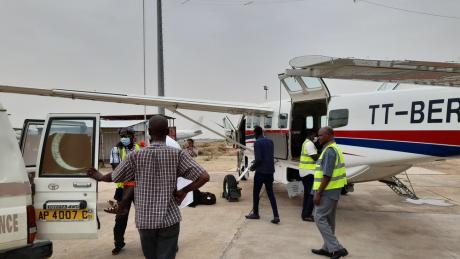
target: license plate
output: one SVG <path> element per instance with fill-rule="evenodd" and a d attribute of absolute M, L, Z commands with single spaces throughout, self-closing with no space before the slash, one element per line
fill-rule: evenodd
<path fill-rule="evenodd" d="M 51 210 L 41 209 L 37 209 L 35 210 L 36 214 L 36 219 L 40 221 L 85 221 L 92 220 L 94 216 L 92 210 L 85 209 L 73 210 Z"/>

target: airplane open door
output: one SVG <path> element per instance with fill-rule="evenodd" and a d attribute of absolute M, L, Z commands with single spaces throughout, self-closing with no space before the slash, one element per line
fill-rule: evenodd
<path fill-rule="evenodd" d="M 44 125 L 45 131 L 41 138 L 38 162 L 34 182 L 35 186 L 34 205 L 36 214 L 38 239 L 81 239 L 96 238 L 98 234 L 97 211 L 97 182 L 85 175 L 88 167 L 97 167 L 99 143 L 99 114 L 49 114 Z"/>

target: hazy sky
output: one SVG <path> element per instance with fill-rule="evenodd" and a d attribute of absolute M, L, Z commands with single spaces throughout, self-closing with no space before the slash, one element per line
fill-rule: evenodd
<path fill-rule="evenodd" d="M 460 61 L 460 18 L 445 18 L 393 10 L 361 1 L 343 0 L 260 0 L 250 1 L 228 0 L 191 0 L 183 4 L 184 0 L 163 0 L 165 81 L 167 96 L 257 103 L 264 101 L 263 85 L 270 86 L 269 99 L 274 101 L 279 95 L 279 82 L 276 75 L 286 69 L 291 58 L 309 53 L 340 57 L 354 57 L 380 59 L 407 59 L 441 61 Z M 0 0 L 0 84 L 143 94 L 142 0 Z M 24 118 L 44 118 L 47 112 L 98 112 L 102 114 L 124 114 L 143 113 L 143 107 L 40 97 L 0 94 L 0 102 L 7 108 L 14 126 L 21 126 Z M 156 0 L 145 0 L 147 43 L 146 48 L 147 94 L 156 96 Z M 401 8 L 447 16 L 459 15 L 460 1 L 454 0 L 373 0 L 373 2 Z M 362 88 L 363 83 L 349 82 L 338 84 L 331 82 L 332 93 L 374 89 L 375 85 Z M 221 122 L 222 114 L 205 113 L 205 123 Z M 176 125 L 180 128 L 191 128 L 190 123 L 178 118 Z M 202 113 L 186 112 L 196 118 Z M 149 112 L 155 113 L 157 108 L 148 108 Z"/>

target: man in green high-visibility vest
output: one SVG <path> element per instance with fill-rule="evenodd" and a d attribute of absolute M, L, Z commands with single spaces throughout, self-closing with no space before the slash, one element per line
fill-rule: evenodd
<path fill-rule="evenodd" d="M 327 256 L 332 259 L 336 259 L 348 255 L 348 251 L 340 244 L 335 235 L 335 218 L 337 205 L 341 194 L 341 190 L 347 183 L 345 166 L 343 153 L 339 147 L 335 142 L 333 129 L 330 127 L 324 127 L 319 130 L 318 134 L 319 142 L 323 147 L 321 154 L 317 161 L 314 176 L 314 180 L 313 189 L 315 193 L 313 201 L 315 205 L 315 211 L 314 216 L 316 224 L 322 236 L 324 243 L 321 249 L 312 249 L 312 253 Z"/>
<path fill-rule="evenodd" d="M 111 253 L 115 255 L 119 254 L 125 245 L 124 236 L 127 226 L 130 208 L 134 198 L 134 191 L 135 181 L 130 181 L 128 182 L 119 182 L 115 183 L 117 188 L 115 192 L 114 199 L 118 202 L 120 209 L 123 209 L 123 213 L 118 213 L 115 217 L 115 225 L 113 230 L 114 236 L 114 248 Z M 135 143 L 135 131 L 133 127 L 126 127 L 119 130 L 120 142 L 111 150 L 110 163 L 112 165 L 112 169 L 115 170 L 121 162 L 125 160 L 130 153 L 140 151 L 140 146 Z"/>
<path fill-rule="evenodd" d="M 307 137 L 302 146 L 301 154 L 299 164 L 299 175 L 301 179 L 304 189 L 304 195 L 303 206 L 301 216 L 302 220 L 307 221 L 313 222 L 314 218 L 312 214 L 313 208 L 313 195 L 312 190 L 314 179 L 314 174 L 316 167 L 316 162 L 319 156 L 317 149 L 314 143 L 316 138 L 316 132 L 312 131 L 307 131 Z"/>

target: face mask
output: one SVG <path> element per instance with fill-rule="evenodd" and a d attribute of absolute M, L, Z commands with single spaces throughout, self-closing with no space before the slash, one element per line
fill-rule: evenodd
<path fill-rule="evenodd" d="M 318 140 L 318 137 L 314 137 L 313 140 L 314 143 L 318 142 L 319 138 Z"/>
<path fill-rule="evenodd" d="M 128 146 L 131 142 L 130 138 L 124 137 L 126 138 L 121 138 L 120 141 L 124 146 Z"/>

